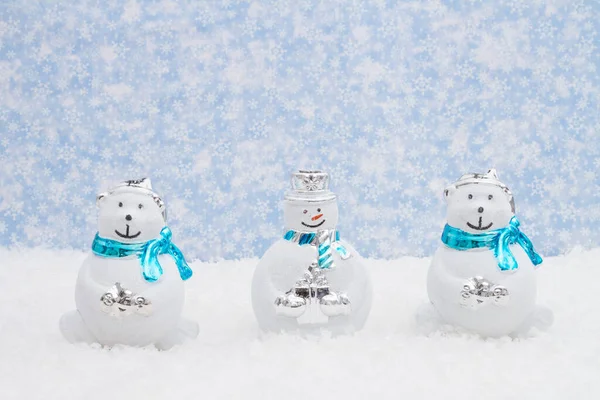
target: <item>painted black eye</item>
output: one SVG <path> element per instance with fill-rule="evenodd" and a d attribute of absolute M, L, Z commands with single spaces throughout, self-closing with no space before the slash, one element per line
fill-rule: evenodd
<path fill-rule="evenodd" d="M 307 210 L 303 210 L 303 214 L 306 214 L 308 211 Z"/>
<path fill-rule="evenodd" d="M 318 207 L 317 212 L 321 212 L 321 209 L 319 208 Z"/>
<path fill-rule="evenodd" d="M 139 209 L 142 209 L 143 208 L 143 204 L 140 203 L 138 206 Z"/>
<path fill-rule="evenodd" d="M 488 197 L 489 200 L 492 200 L 493 199 L 493 195 L 490 194 Z"/>
<path fill-rule="evenodd" d="M 123 207 L 123 203 L 121 202 L 119 202 L 118 206 L 121 207 Z"/>
<path fill-rule="evenodd" d="M 469 194 L 468 197 L 468 199 L 473 199 L 473 195 L 471 194 Z"/>

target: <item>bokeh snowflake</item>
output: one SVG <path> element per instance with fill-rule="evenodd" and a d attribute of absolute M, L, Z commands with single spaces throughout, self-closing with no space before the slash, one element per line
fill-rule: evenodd
<path fill-rule="evenodd" d="M 430 255 L 437 245 L 444 220 L 443 187 L 467 171 L 482 172 L 494 166 L 515 195 L 522 226 L 543 254 L 557 254 L 577 245 L 600 246 L 600 104 L 599 53 L 600 2 L 562 0 L 540 1 L 285 1 L 125 1 L 111 0 L 71 2 L 0 1 L 0 245 L 13 245 L 88 248 L 95 231 L 95 194 L 118 180 L 148 176 L 166 200 L 175 240 L 190 258 L 234 258 L 260 255 L 283 230 L 280 203 L 289 183 L 289 172 L 299 168 L 321 168 L 330 172 L 341 203 L 340 230 L 366 256 Z"/>

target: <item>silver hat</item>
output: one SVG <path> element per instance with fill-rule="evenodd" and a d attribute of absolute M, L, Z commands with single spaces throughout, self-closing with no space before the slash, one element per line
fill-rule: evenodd
<path fill-rule="evenodd" d="M 326 173 L 319 170 L 300 170 L 292 174 L 291 181 L 292 190 L 287 192 L 285 195 L 285 199 L 289 201 L 297 201 L 320 202 L 334 200 L 337 196 L 329 190 L 329 175 Z"/>
<path fill-rule="evenodd" d="M 164 221 L 166 222 L 167 218 L 167 213 L 165 203 L 158 194 L 153 191 L 151 181 L 149 178 L 141 178 L 143 179 L 128 180 L 121 182 L 111 189 L 106 192 L 101 193 L 97 195 L 96 200 L 97 207 L 103 198 L 116 193 L 124 193 L 124 192 L 145 194 L 153 198 L 153 200 L 161 210 Z"/>
<path fill-rule="evenodd" d="M 450 187 L 458 188 L 459 187 L 471 184 L 478 184 L 496 186 L 500 188 L 505 192 L 509 199 L 513 214 L 515 211 L 515 207 L 514 198 L 512 193 L 506 185 L 499 180 L 498 175 L 496 169 L 493 168 L 488 170 L 488 172 L 484 174 L 480 173 L 469 173 L 462 175 L 459 179 L 444 190 L 444 195 L 447 196 Z"/>

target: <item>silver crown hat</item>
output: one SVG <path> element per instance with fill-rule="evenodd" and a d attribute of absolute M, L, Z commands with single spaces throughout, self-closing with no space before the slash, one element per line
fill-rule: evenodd
<path fill-rule="evenodd" d="M 446 196 L 447 198 L 450 188 L 456 188 L 471 184 L 478 184 L 495 186 L 502 189 L 508 197 L 513 214 L 515 211 L 515 204 L 513 195 L 509 188 L 503 183 L 499 179 L 496 169 L 493 168 L 488 170 L 488 172 L 484 174 L 480 173 L 468 173 L 463 175 L 455 182 L 447 187 L 444 191 L 445 198 Z"/>
<path fill-rule="evenodd" d="M 160 209 L 165 223 L 167 219 L 167 212 L 165 203 L 159 195 L 153 191 L 152 184 L 150 178 L 142 178 L 140 179 L 134 179 L 121 182 L 114 187 L 105 192 L 98 194 L 96 198 L 96 203 L 99 207 L 100 202 L 106 197 L 116 193 L 131 193 L 144 194 L 150 196 Z"/>
<path fill-rule="evenodd" d="M 326 173 L 320 170 L 300 170 L 291 174 L 291 190 L 285 193 L 285 200 L 290 201 L 325 202 L 335 200 L 337 196 L 329 190 L 329 174 Z"/>

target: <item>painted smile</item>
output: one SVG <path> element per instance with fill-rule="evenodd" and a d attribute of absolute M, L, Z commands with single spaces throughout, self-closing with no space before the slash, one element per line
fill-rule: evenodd
<path fill-rule="evenodd" d="M 325 220 L 323 220 L 318 224 L 314 225 L 310 225 L 303 222 L 301 222 L 301 224 L 307 227 L 311 228 L 315 228 L 319 227 L 325 223 Z"/>
<path fill-rule="evenodd" d="M 478 226 L 476 226 L 472 224 L 469 222 L 468 221 L 466 225 L 475 230 L 486 230 L 490 228 L 493 224 L 491 221 L 487 226 L 482 226 L 482 217 L 479 217 Z"/>
<path fill-rule="evenodd" d="M 126 230 L 125 234 L 122 233 L 117 230 L 115 230 L 115 233 L 120 237 L 127 239 L 132 239 L 138 237 L 141 233 L 141 231 L 133 235 L 130 235 L 129 230 L 130 232 L 130 228 L 129 225 L 126 225 Z"/>

